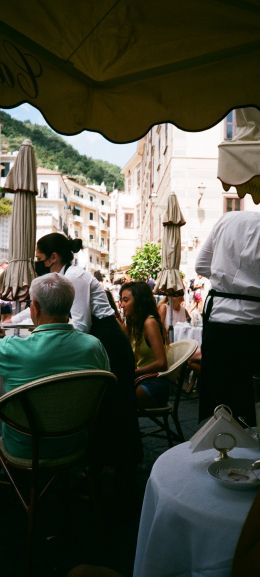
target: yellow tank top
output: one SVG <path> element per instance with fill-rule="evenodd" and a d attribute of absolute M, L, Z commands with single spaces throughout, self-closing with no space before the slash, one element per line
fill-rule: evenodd
<path fill-rule="evenodd" d="M 144 335 L 142 335 L 142 338 L 137 348 L 136 344 L 136 340 L 135 339 L 131 339 L 131 345 L 135 356 L 136 364 L 137 367 L 141 367 L 146 365 L 155 360 L 152 351 L 152 350 L 148 345 L 145 339 Z"/>
<path fill-rule="evenodd" d="M 143 334 L 140 342 L 138 346 L 136 346 L 136 341 L 132 336 L 131 341 L 131 345 L 135 356 L 136 366 L 138 367 L 142 367 L 154 361 L 154 356 L 151 348 L 147 343 Z M 150 317 L 154 318 L 151 314 Z"/>

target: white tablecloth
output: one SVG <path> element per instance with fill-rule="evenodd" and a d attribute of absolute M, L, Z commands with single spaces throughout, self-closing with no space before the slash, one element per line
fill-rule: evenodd
<path fill-rule="evenodd" d="M 166 451 L 155 463 L 146 487 L 138 536 L 134 572 L 134 577 L 230 577 L 232 560 L 241 529 L 256 493 L 255 489 L 238 490 L 225 487 L 207 473 L 207 468 L 217 455 L 216 449 L 192 453 L 189 441 Z M 252 458 L 259 458 L 259 451 L 237 448 L 232 451 L 231 457 Z"/>
<path fill-rule="evenodd" d="M 199 346 L 201 346 L 202 336 L 202 326 L 192 326 L 188 323 L 177 323 L 174 327 L 174 341 L 189 339 L 193 339 L 197 341 Z"/>

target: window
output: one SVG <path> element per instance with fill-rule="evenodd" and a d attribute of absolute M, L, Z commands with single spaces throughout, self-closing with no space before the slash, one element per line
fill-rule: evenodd
<path fill-rule="evenodd" d="M 224 212 L 236 211 L 243 210 L 244 208 L 244 200 L 239 198 L 238 196 L 224 196 Z"/>
<path fill-rule="evenodd" d="M 76 188 L 74 190 L 74 195 L 79 197 L 80 195 L 80 190 Z"/>
<path fill-rule="evenodd" d="M 75 206 L 73 209 L 73 215 L 80 216 L 81 212 L 81 210 L 79 206 Z"/>
<path fill-rule="evenodd" d="M 89 215 L 89 220 L 92 220 L 93 222 L 93 216 L 94 216 L 93 212 L 90 212 Z"/>
<path fill-rule="evenodd" d="M 48 198 L 48 183 L 44 182 L 40 182 L 40 195 L 39 193 L 40 198 Z"/>
<path fill-rule="evenodd" d="M 93 259 L 92 255 L 89 256 L 89 260 L 92 264 Z"/>
<path fill-rule="evenodd" d="M 225 120 L 224 129 L 224 139 L 229 140 L 230 140 L 233 138 L 235 130 L 235 116 L 234 111 L 230 111 L 232 112 L 229 112 Z"/>
<path fill-rule="evenodd" d="M 79 237 L 79 233 L 78 230 L 75 229 L 74 232 L 74 237 L 77 238 Z"/>
<path fill-rule="evenodd" d="M 100 241 L 101 247 L 104 247 L 104 239 L 102 236 Z"/>
<path fill-rule="evenodd" d="M 130 228 L 134 228 L 134 214 L 132 213 L 125 213 L 124 218 L 124 227 L 130 229 Z"/>
<path fill-rule="evenodd" d="M 10 168 L 10 162 L 5 162 L 1 161 L 1 177 L 6 177 L 8 175 Z"/>
<path fill-rule="evenodd" d="M 105 202 L 104 200 L 101 200 L 101 205 L 104 206 Z"/>
<path fill-rule="evenodd" d="M 89 239 L 90 241 L 94 240 L 94 235 L 93 234 L 89 234 Z"/>
<path fill-rule="evenodd" d="M 91 203 L 92 201 L 93 203 L 93 196 L 90 195 L 89 198 Z"/>

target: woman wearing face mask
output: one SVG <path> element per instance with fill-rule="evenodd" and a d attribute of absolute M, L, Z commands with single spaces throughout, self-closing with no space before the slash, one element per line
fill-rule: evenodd
<path fill-rule="evenodd" d="M 71 319 L 75 328 L 84 332 L 89 332 L 100 339 L 106 349 L 110 362 L 111 371 L 118 377 L 118 385 L 116 389 L 116 394 L 110 395 L 110 399 L 105 404 L 105 409 L 98 421 L 98 431 L 95 431 L 95 451 L 97 456 L 104 451 L 104 446 L 109 447 L 110 456 L 113 449 L 115 453 L 114 461 L 126 458 L 139 460 L 142 452 L 137 418 L 133 383 L 134 379 L 134 359 L 129 339 L 117 322 L 114 311 L 110 305 L 105 290 L 92 274 L 78 266 L 72 266 L 73 254 L 78 252 L 82 247 L 82 239 L 70 239 L 59 233 L 50 233 L 40 238 L 37 243 L 35 268 L 38 275 L 47 272 L 57 272 L 66 276 L 73 284 L 75 291 L 75 296 L 71 311 Z M 97 440 L 98 436 L 100 445 L 97 450 Z"/>
<path fill-rule="evenodd" d="M 75 297 L 71 312 L 71 316 L 74 327 L 84 332 L 90 332 L 92 324 L 92 315 L 101 318 L 112 316 L 114 312 L 110 306 L 104 290 L 98 281 L 88 272 L 77 266 L 71 266 L 74 256 L 82 247 L 82 239 L 70 239 L 59 233 L 50 233 L 40 238 L 37 243 L 36 252 L 36 256 L 37 260 L 35 266 L 37 275 L 45 274 L 47 272 L 57 272 L 66 276 L 73 284 L 75 291 Z"/>

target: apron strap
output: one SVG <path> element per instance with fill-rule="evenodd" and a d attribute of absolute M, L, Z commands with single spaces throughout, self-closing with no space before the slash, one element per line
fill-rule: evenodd
<path fill-rule="evenodd" d="M 218 291 L 214 289 L 210 289 L 204 304 L 202 316 L 203 318 L 203 324 L 208 321 L 210 315 L 212 310 L 213 304 L 213 299 L 215 296 L 225 298 L 233 299 L 237 299 L 256 302 L 260 302 L 260 297 L 235 293 L 229 293 Z"/>

